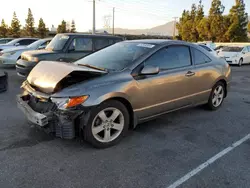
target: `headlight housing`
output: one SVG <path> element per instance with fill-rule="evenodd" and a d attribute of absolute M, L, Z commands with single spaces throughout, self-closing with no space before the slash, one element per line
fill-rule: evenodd
<path fill-rule="evenodd" d="M 40 60 L 36 57 L 28 56 L 26 58 L 28 61 L 37 62 Z"/>
<path fill-rule="evenodd" d="M 51 98 L 52 102 L 56 104 L 58 108 L 59 109 L 63 110 L 75 107 L 78 105 L 82 104 L 83 103 L 87 100 L 89 96 L 88 95 L 84 95 L 84 96 L 77 97 L 63 98 Z"/>

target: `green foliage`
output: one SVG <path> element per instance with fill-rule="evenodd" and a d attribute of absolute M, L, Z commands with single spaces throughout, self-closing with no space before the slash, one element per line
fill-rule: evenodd
<path fill-rule="evenodd" d="M 39 21 L 37 32 L 38 36 L 41 38 L 43 38 L 47 36 L 48 34 L 48 29 L 47 29 L 45 24 L 42 18 L 40 18 Z"/>
<path fill-rule="evenodd" d="M 58 33 L 67 33 L 67 30 L 66 23 L 63 19 L 60 25 L 58 25 L 57 32 Z"/>
<path fill-rule="evenodd" d="M 70 32 L 73 33 L 77 32 L 76 31 L 75 21 L 73 20 L 72 20 Z"/>
<path fill-rule="evenodd" d="M 20 22 L 17 17 L 15 11 L 13 14 L 13 18 L 11 22 L 11 26 L 9 31 L 11 36 L 16 38 L 20 37 L 21 31 L 21 26 Z"/>
<path fill-rule="evenodd" d="M 248 24 L 248 31 L 250 34 L 250 21 Z"/>
<path fill-rule="evenodd" d="M 28 15 L 26 21 L 25 19 L 26 23 L 25 26 L 24 31 L 26 35 L 27 36 L 31 36 L 31 37 L 35 36 L 36 32 L 35 31 L 34 23 L 35 24 L 33 15 L 30 8 L 28 10 Z"/>
<path fill-rule="evenodd" d="M 245 10 L 245 5 L 244 0 L 236 0 L 236 4 L 231 8 L 229 15 L 229 21 L 230 25 L 228 30 L 226 34 L 228 38 L 231 42 L 243 42 L 247 40 L 247 31 L 248 19 L 248 15 Z"/>
<path fill-rule="evenodd" d="M 8 26 L 5 22 L 4 19 L 2 19 L 0 27 L 0 37 L 7 37 L 8 30 Z"/>

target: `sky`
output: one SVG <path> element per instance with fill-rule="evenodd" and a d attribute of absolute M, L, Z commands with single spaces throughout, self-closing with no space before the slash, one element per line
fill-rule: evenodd
<path fill-rule="evenodd" d="M 173 20 L 173 17 L 179 17 L 184 9 L 190 9 L 193 2 L 198 4 L 199 0 L 96 0 L 96 27 L 97 29 L 105 27 L 105 21 L 104 17 L 110 16 L 110 24 L 106 24 L 112 26 L 112 10 L 115 6 L 115 27 L 133 29 L 145 29 L 164 24 Z M 28 12 L 28 8 L 31 8 L 35 21 L 36 26 L 40 17 L 42 17 L 49 28 L 53 25 L 56 27 L 63 19 L 67 21 L 75 20 L 77 31 L 89 31 L 92 27 L 92 17 L 93 13 L 92 4 L 92 0 L 25 0 L 6 0 L 1 3 L 0 19 L 4 19 L 10 25 L 14 10 L 23 26 Z M 222 2 L 225 7 L 225 14 L 227 14 L 236 0 L 222 0 Z M 209 14 L 208 13 L 212 0 L 203 0 L 205 14 Z M 246 6 L 246 11 L 250 14 L 250 0 L 245 0 Z"/>

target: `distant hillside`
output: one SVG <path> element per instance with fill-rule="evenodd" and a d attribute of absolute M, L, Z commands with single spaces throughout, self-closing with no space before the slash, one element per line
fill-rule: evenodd
<path fill-rule="evenodd" d="M 152 35 L 169 36 L 173 36 L 173 34 L 174 22 L 172 21 L 173 22 L 169 22 L 163 25 L 162 25 L 147 29 L 131 29 L 119 28 L 115 28 L 115 33 L 117 34 L 121 34 L 138 35 L 143 35 L 141 34 L 148 35 Z M 177 29 L 176 31 L 176 35 L 178 33 Z M 102 29 L 98 31 L 102 31 L 104 29 Z"/>

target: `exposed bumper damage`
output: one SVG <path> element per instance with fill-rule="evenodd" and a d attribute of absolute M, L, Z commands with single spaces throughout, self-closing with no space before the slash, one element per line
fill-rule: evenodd
<path fill-rule="evenodd" d="M 17 95 L 17 103 L 18 107 L 25 115 L 29 122 L 43 128 L 48 132 L 53 133 L 58 137 L 66 139 L 72 139 L 79 135 L 81 127 L 80 128 L 79 117 L 85 111 L 74 109 L 76 110 L 68 110 L 64 111 L 57 109 L 56 105 L 48 100 L 44 99 L 40 99 L 36 97 L 29 94 L 24 94 L 20 95 Z"/>

